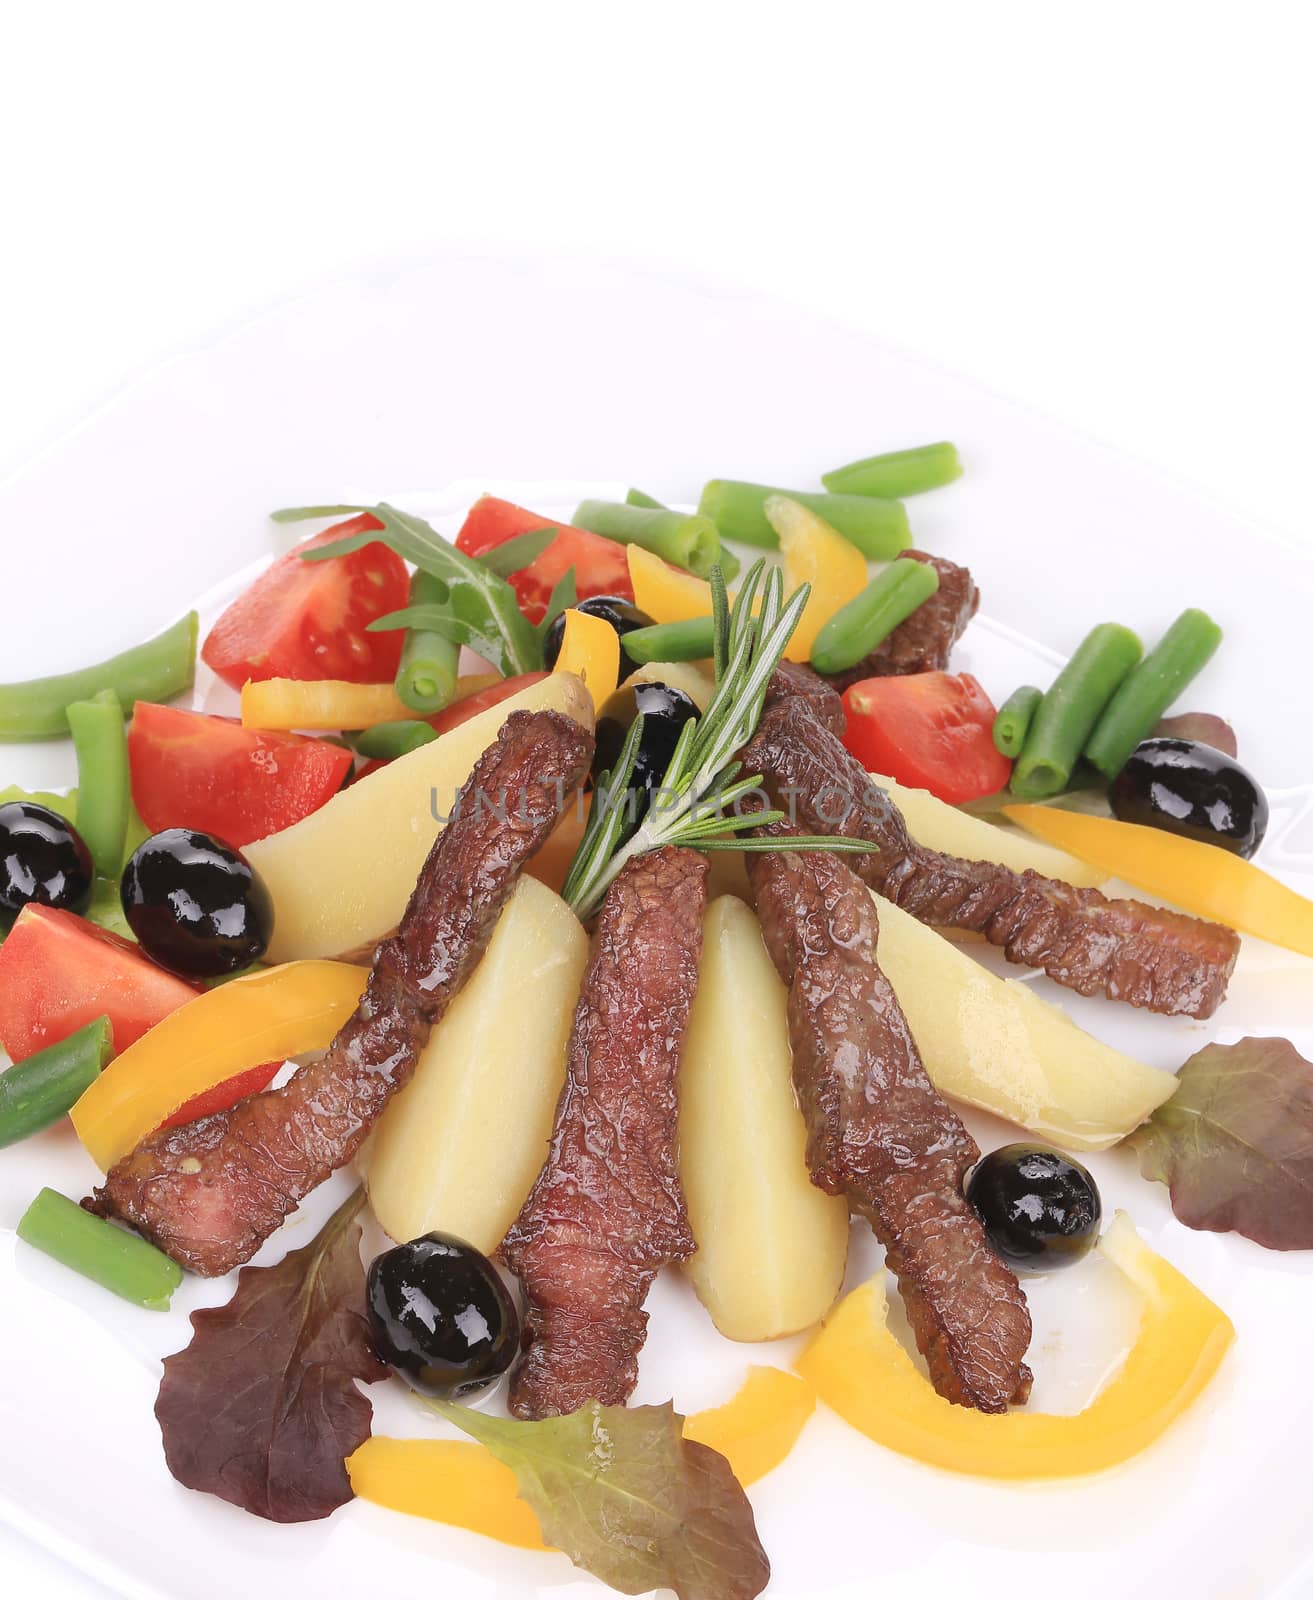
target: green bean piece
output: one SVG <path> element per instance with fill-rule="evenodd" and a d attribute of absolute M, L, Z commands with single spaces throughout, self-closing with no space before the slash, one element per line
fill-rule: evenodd
<path fill-rule="evenodd" d="M 723 564 L 720 537 L 714 524 L 704 516 L 595 500 L 584 500 L 571 518 L 572 524 L 619 543 L 638 545 L 674 565 L 706 578 L 715 563 Z"/>
<path fill-rule="evenodd" d="M 136 700 L 163 701 L 187 691 L 194 683 L 198 617 L 193 610 L 158 636 L 100 663 L 68 673 L 0 686 L 0 743 L 67 737 L 69 730 L 66 708 L 71 704 L 91 699 L 104 689 L 113 689 L 124 707 L 129 709 Z"/>
<path fill-rule="evenodd" d="M 880 645 L 909 616 L 938 590 L 940 576 L 930 564 L 902 557 L 889 565 L 857 596 L 827 620 L 815 637 L 810 662 L 819 673 L 837 673 L 856 665 Z"/>
<path fill-rule="evenodd" d="M 636 507 L 655 510 L 663 510 L 668 509 L 662 502 L 644 492 L 636 487 L 630 487 L 627 493 L 625 503 Z"/>
<path fill-rule="evenodd" d="M 1030 725 L 1043 697 L 1043 693 L 1038 687 L 1026 685 L 1019 688 L 1006 700 L 996 716 L 993 727 L 993 740 L 1000 753 L 1015 760 L 1022 752 Z"/>
<path fill-rule="evenodd" d="M 652 510 L 669 510 L 663 503 L 634 486 L 627 491 L 625 504 L 632 506 Z M 737 556 L 723 544 L 720 550 L 719 561 L 726 583 L 731 582 L 740 574 L 741 564 Z"/>
<path fill-rule="evenodd" d="M 1068 787 L 1074 768 L 1100 716 L 1121 683 L 1139 660 L 1143 649 L 1135 633 L 1116 623 L 1103 623 L 1090 631 L 1039 702 L 1012 775 L 1011 788 L 1018 797 L 1038 800 L 1056 795 Z"/>
<path fill-rule="evenodd" d="M 77 756 L 79 795 L 76 826 L 91 853 L 99 875 L 115 879 L 122 869 L 131 801 L 129 769 L 122 708 L 114 689 L 105 689 L 91 699 L 68 705 L 66 713 Z"/>
<path fill-rule="evenodd" d="M 395 681 L 396 694 L 408 708 L 423 715 L 432 715 L 449 705 L 455 692 L 460 645 L 437 632 L 410 628 L 405 634 L 401 657 Z M 448 598 L 448 585 L 426 572 L 417 570 L 410 581 L 409 605 L 444 606 Z"/>
<path fill-rule="evenodd" d="M 168 1310 L 173 1291 L 182 1283 L 182 1269 L 161 1251 L 137 1235 L 89 1213 L 63 1195 L 43 1187 L 18 1223 L 17 1235 L 27 1243 L 130 1302 L 151 1310 Z"/>
<path fill-rule="evenodd" d="M 409 753 L 436 739 L 439 735 L 429 723 L 417 720 L 402 720 L 377 724 L 354 735 L 352 740 L 356 751 L 370 759 L 390 760 Z"/>
<path fill-rule="evenodd" d="M 1215 653 L 1223 637 L 1221 627 L 1203 611 L 1193 607 L 1182 612 L 1156 645 L 1122 683 L 1103 712 L 1084 750 L 1085 757 L 1110 781 L 1119 774 L 1137 745 L 1146 738 L 1180 692 L 1194 679 Z"/>
<path fill-rule="evenodd" d="M 698 661 L 712 659 L 714 652 L 714 618 L 709 616 L 636 629 L 624 635 L 623 648 L 636 663 Z"/>
<path fill-rule="evenodd" d="M 906 510 L 900 501 L 856 495 L 835 495 L 791 490 L 732 480 L 711 480 L 704 487 L 698 510 L 714 522 L 722 538 L 767 548 L 778 547 L 778 538 L 765 515 L 764 502 L 772 495 L 781 494 L 809 508 L 860 550 L 870 560 L 892 560 L 911 545 Z"/>
<path fill-rule="evenodd" d="M 103 1016 L 0 1073 L 0 1149 L 20 1141 L 60 1120 L 94 1080 L 113 1055 L 112 1027 L 107 1016 Z"/>
<path fill-rule="evenodd" d="M 899 498 L 944 486 L 961 476 L 962 468 L 956 445 L 944 441 L 916 448 L 879 454 L 858 460 L 822 475 L 822 483 L 829 492 L 891 498 Z"/>

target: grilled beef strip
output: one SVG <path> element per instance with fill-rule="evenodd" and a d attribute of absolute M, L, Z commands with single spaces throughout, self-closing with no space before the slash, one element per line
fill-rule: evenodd
<path fill-rule="evenodd" d="M 897 1277 L 912 1329 L 937 1391 L 953 1403 L 995 1413 L 1026 1399 L 1032 1378 L 1022 1359 L 1032 1335 L 1029 1313 L 1018 1280 L 988 1244 L 983 1228 L 962 1194 L 964 1177 L 981 1153 L 960 1120 L 932 1087 L 894 992 L 877 965 L 878 918 L 872 897 L 855 873 L 834 855 L 783 851 L 748 855 L 748 869 L 765 943 L 786 986 L 794 1084 L 808 1127 L 807 1159 L 813 1182 L 828 1194 L 846 1194 L 885 1246 L 887 1264 Z M 785 822 L 759 830 L 780 838 L 797 831 Z"/>
<path fill-rule="evenodd" d="M 1208 1019 L 1222 1002 L 1239 949 L 1238 936 L 1228 928 L 1133 900 L 1111 899 L 1093 888 L 1078 888 L 1028 870 L 1019 874 L 998 864 L 963 860 L 923 847 L 910 839 L 899 810 L 837 738 L 817 721 L 805 699 L 794 696 L 766 711 L 755 736 L 739 755 L 748 773 L 762 773 L 781 810 L 812 832 L 868 840 L 880 849 L 850 859 L 867 884 L 927 925 L 980 932 L 1012 961 L 1041 969 L 1053 980 L 1084 995 L 1103 994 L 1155 1012 Z"/>
<path fill-rule="evenodd" d="M 678 1174 L 676 1073 L 698 973 L 707 872 L 706 859 L 687 849 L 666 847 L 631 861 L 612 883 L 602 906 L 573 1024 L 565 1082 L 547 1162 L 503 1246 L 504 1259 L 521 1282 L 527 1304 L 523 1354 L 513 1377 L 509 1409 L 521 1418 L 569 1414 L 590 1400 L 622 1405 L 633 1391 L 648 1318 L 642 1306 L 658 1269 L 689 1257 L 695 1249 Z"/>
<path fill-rule="evenodd" d="M 389 1098 L 409 1080 L 428 1034 L 479 962 L 521 868 L 551 832 L 568 797 L 587 774 L 594 744 L 590 732 L 555 712 L 516 712 L 507 718 L 495 744 L 484 753 L 461 792 L 456 811 L 429 854 L 396 935 L 379 945 L 361 1003 L 320 1059 L 302 1067 L 284 1087 L 247 1098 L 229 1110 L 151 1136 L 113 1168 L 87 1208 L 128 1222 L 186 1268 L 205 1276 L 219 1275 L 248 1260 L 305 1196 L 353 1157 Z"/>
<path fill-rule="evenodd" d="M 918 550 L 906 550 L 902 556 L 933 567 L 939 576 L 939 587 L 872 652 L 853 667 L 828 678 L 840 691 L 863 679 L 879 676 L 907 675 L 947 669 L 952 648 L 978 609 L 980 594 L 968 568 Z"/>
<path fill-rule="evenodd" d="M 780 660 L 768 684 L 764 704 L 765 709 L 790 698 L 802 698 L 822 725 L 837 736 L 842 736 L 846 727 L 846 718 L 840 695 L 829 681 L 806 664 Z"/>

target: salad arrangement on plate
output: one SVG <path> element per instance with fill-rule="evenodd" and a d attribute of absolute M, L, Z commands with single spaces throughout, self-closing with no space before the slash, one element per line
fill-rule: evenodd
<path fill-rule="evenodd" d="M 237 1277 L 227 1305 L 194 1313 L 192 1343 L 166 1360 L 155 1413 L 176 1479 L 276 1522 L 325 1517 L 354 1496 L 529 1548 L 558 1548 L 619 1591 L 749 1598 L 770 1579 L 745 1487 L 785 1459 L 819 1400 L 882 1447 L 960 1474 L 1032 1480 L 1105 1471 L 1148 1447 L 1208 1385 L 1234 1336 L 1228 1316 L 1102 1203 L 1079 1154 L 1128 1140 L 1187 1226 L 1240 1233 L 1273 1250 L 1313 1247 L 1313 1068 L 1281 1038 L 1205 1045 L 1173 1075 L 1127 1057 L 970 954 L 981 939 L 1078 994 L 1205 1021 L 1222 1005 L 1244 932 L 1313 956 L 1313 906 L 1255 864 L 1269 810 L 1224 721 L 1168 712 L 1222 640 L 1213 618 L 1188 609 L 1149 651 L 1123 623 L 1099 623 L 1049 685 L 1008 686 L 1001 707 L 949 658 L 980 602 L 966 568 L 913 547 L 904 499 L 958 476 L 957 451 L 943 443 L 869 458 L 825 475 L 815 494 L 718 479 L 689 513 L 632 490 L 625 504 L 585 500 L 568 525 L 485 495 L 453 543 L 393 506 L 316 506 L 275 516 L 333 522 L 275 562 L 218 618 L 199 655 L 240 697 L 240 719 L 169 705 L 193 687 L 197 615 L 110 662 L 0 690 L 0 739 L 73 738 L 80 781 L 72 794 L 0 792 L 0 1146 L 40 1136 L 66 1116 L 105 1179 L 87 1198 L 43 1189 L 17 1223 L 20 1238 L 144 1309 L 166 1307 L 185 1273 Z M 1142 1299 L 1139 1333 L 1116 1374 L 1077 1416 L 1032 1412 L 1026 1275 L 1065 1268 L 1096 1248 Z M 723 1406 L 685 1418 L 671 1406 L 632 1406 L 651 1284 L 679 1267 L 723 1336 L 746 1343 L 807 1334 L 792 1370 L 761 1365 Z M 393 1374 L 466 1439 L 373 1437 L 367 1386 Z M 349 1165 L 361 1183 L 312 1240 L 268 1267 L 247 1264 L 311 1192 Z M 853 1214 L 884 1245 L 885 1270 L 840 1299 Z M 1024 1135 L 983 1155 L 951 1102 L 993 1111 Z M 362 1263 L 360 1219 L 367 1205 L 394 1245 Z M 892 1275 L 917 1354 L 885 1322 Z M 505 1408 L 470 1407 L 505 1376 Z"/>

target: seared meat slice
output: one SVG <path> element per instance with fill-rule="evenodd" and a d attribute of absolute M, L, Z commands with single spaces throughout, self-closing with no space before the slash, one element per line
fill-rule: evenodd
<path fill-rule="evenodd" d="M 828 679 L 840 690 L 863 679 L 878 676 L 907 675 L 947 668 L 952 648 L 978 609 L 980 596 L 969 569 L 918 550 L 906 550 L 902 556 L 932 566 L 939 575 L 939 589 L 892 632 L 871 654 L 851 668 Z"/>
<path fill-rule="evenodd" d="M 1084 995 L 1102 994 L 1152 1011 L 1208 1018 L 1222 1001 L 1239 949 L 1238 935 L 1226 927 L 1134 901 L 1110 899 L 1092 888 L 1077 888 L 1030 871 L 1019 874 L 998 864 L 962 860 L 922 847 L 909 838 L 900 813 L 835 736 L 819 724 L 804 701 L 795 697 L 767 710 L 752 741 L 739 753 L 749 773 L 761 772 L 783 810 L 811 832 L 870 840 L 879 851 L 849 858 L 863 881 L 925 923 L 979 932 L 1004 951 L 1009 960 L 1041 969 L 1057 982 Z"/>
<path fill-rule="evenodd" d="M 707 870 L 704 858 L 689 850 L 667 847 L 629 862 L 605 897 L 573 1025 L 567 1073 L 547 1162 L 502 1248 L 505 1259 L 522 1283 L 527 1305 L 524 1354 L 513 1378 L 509 1407 L 516 1416 L 533 1419 L 571 1412 L 590 1400 L 622 1405 L 633 1390 L 648 1318 L 642 1306 L 658 1269 L 691 1256 L 694 1246 L 678 1175 L 676 1078 L 680 1051 L 697 982 Z"/>
<path fill-rule="evenodd" d="M 980 1155 L 973 1138 L 931 1085 L 898 1002 L 877 964 L 878 920 L 873 900 L 861 881 L 840 858 L 822 852 L 749 854 L 748 868 L 765 942 L 787 988 L 794 1084 L 808 1127 L 807 1158 L 813 1181 L 827 1193 L 847 1195 L 886 1246 L 887 1264 L 897 1276 L 911 1326 L 938 1393 L 957 1404 L 995 1413 L 1027 1398 L 1032 1376 L 1022 1360 L 1031 1336 L 1030 1316 L 1016 1278 L 989 1246 L 981 1224 L 963 1197 L 963 1177 Z M 787 823 L 761 830 L 780 837 L 792 831 Z"/>
<path fill-rule="evenodd" d="M 353 1157 L 386 1103 L 410 1078 L 430 1030 L 478 964 L 521 867 L 550 833 L 567 798 L 587 774 L 594 741 L 583 727 L 555 712 L 517 712 L 508 717 L 496 742 L 481 758 L 460 794 L 459 809 L 432 848 L 396 935 L 381 943 L 360 1005 L 321 1058 L 303 1067 L 283 1088 L 252 1096 L 231 1109 L 150 1137 L 114 1167 L 88 1207 L 103 1215 L 122 1217 L 186 1268 L 205 1276 L 221 1275 L 249 1258 L 308 1193 Z"/>
<path fill-rule="evenodd" d="M 839 693 L 828 680 L 805 664 L 780 660 L 768 685 L 764 705 L 768 708 L 786 699 L 796 697 L 802 698 L 819 721 L 838 737 L 845 731 L 846 719 Z"/>

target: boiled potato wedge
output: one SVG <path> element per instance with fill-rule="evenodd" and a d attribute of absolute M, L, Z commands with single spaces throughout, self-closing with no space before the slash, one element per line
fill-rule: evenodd
<path fill-rule="evenodd" d="M 265 959 L 272 964 L 301 959 L 339 956 L 378 939 L 396 926 L 415 887 L 417 876 L 459 789 L 508 716 L 516 710 L 555 710 L 593 727 L 593 703 L 581 681 L 570 673 L 552 674 L 332 797 L 323 807 L 287 829 L 246 846 L 245 853 L 268 887 L 275 907 L 275 931 Z"/>
<path fill-rule="evenodd" d="M 588 949 L 588 938 L 573 912 L 550 889 L 528 876 L 521 878 L 498 923 L 485 956 L 430 1038 L 410 1083 L 388 1104 L 367 1146 L 365 1169 L 370 1201 L 379 1222 L 390 1236 L 401 1243 L 433 1230 L 455 1234 L 488 1254 L 495 1250 L 518 1213 L 546 1158 L 556 1105 L 564 1082 L 568 1038 Z"/>
<path fill-rule="evenodd" d="M 680 1170 L 697 1251 L 685 1269 L 720 1333 L 739 1341 L 762 1341 L 796 1332 L 817 1322 L 832 1305 L 844 1278 L 849 1216 L 844 1199 L 826 1195 L 811 1184 L 805 1160 L 805 1127 L 793 1092 L 784 988 L 766 951 L 754 913 L 739 899 L 728 894 L 712 902 L 706 914 L 699 984 L 683 1049 L 680 1072 Z"/>
<path fill-rule="evenodd" d="M 1128 1134 L 1175 1091 L 1176 1077 L 1138 1062 L 1083 1032 L 1065 1013 L 1041 999 L 1029 985 L 995 976 L 934 931 L 879 896 L 875 896 L 880 925 L 877 958 L 901 1005 L 932 1081 L 941 1093 L 993 1113 L 1073 1151 L 1105 1148 Z"/>
<path fill-rule="evenodd" d="M 907 788 L 880 774 L 871 774 L 872 781 L 885 790 L 900 810 L 912 838 L 924 846 L 967 860 L 995 862 L 1022 873 L 1029 868 L 1047 877 L 1082 887 L 1097 887 L 1106 881 L 1106 874 L 1062 850 L 1033 839 L 1016 829 L 1000 826 L 966 813 L 923 790 Z"/>

